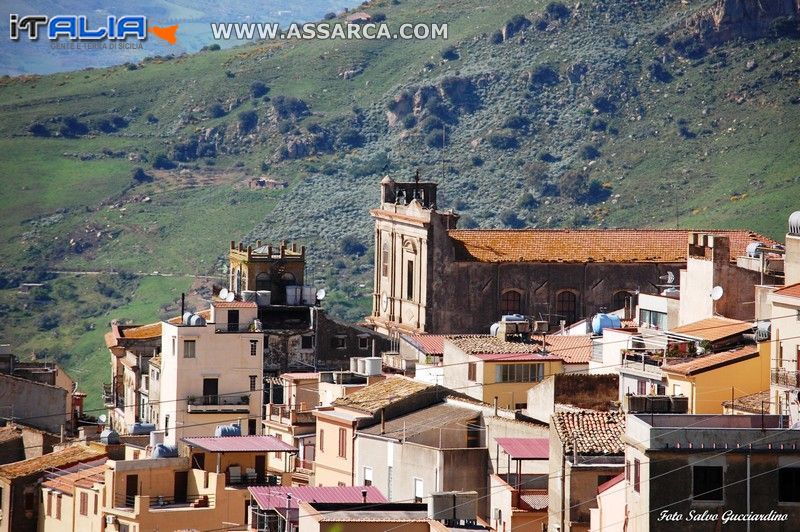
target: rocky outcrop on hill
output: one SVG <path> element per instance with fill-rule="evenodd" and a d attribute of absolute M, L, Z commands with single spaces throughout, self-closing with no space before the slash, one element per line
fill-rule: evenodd
<path fill-rule="evenodd" d="M 800 20 L 800 0 L 717 0 L 714 5 L 699 12 L 687 20 L 687 27 L 708 42 L 714 44 L 737 38 L 757 38 L 784 32 L 796 31 Z"/>

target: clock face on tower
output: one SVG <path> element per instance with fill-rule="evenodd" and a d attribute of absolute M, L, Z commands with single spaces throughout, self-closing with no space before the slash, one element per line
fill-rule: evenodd
<path fill-rule="evenodd" d="M 384 291 L 381 295 L 381 311 L 386 312 L 388 308 L 389 304 L 389 298 L 388 296 Z"/>

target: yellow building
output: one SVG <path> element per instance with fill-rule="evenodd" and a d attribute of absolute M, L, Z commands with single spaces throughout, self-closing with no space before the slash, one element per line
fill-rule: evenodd
<path fill-rule="evenodd" d="M 689 398 L 689 414 L 723 414 L 723 402 L 769 389 L 770 383 L 770 342 L 758 344 L 752 344 L 663 366 L 662 370 L 666 378 L 668 395 L 683 395 Z"/>
<path fill-rule="evenodd" d="M 535 384 L 552 375 L 563 373 L 563 358 L 542 352 L 541 344 L 533 342 L 510 341 L 490 335 L 462 335 L 445 337 L 443 362 L 445 387 L 465 394 L 485 403 L 492 403 L 497 400 L 499 406 L 512 409 L 526 408 L 527 400 L 527 392 Z"/>
<path fill-rule="evenodd" d="M 82 464 L 53 475 L 42 483 L 41 504 L 39 510 L 39 530 L 46 532 L 70 532 L 75 531 L 100 532 L 104 530 L 103 504 L 105 489 L 105 457 L 98 461 Z"/>

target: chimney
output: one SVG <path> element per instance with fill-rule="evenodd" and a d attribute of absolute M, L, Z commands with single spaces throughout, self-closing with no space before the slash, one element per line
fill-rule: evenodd
<path fill-rule="evenodd" d="M 362 500 L 365 505 L 367 502 L 367 493 L 368 493 L 367 489 L 363 489 L 361 490 Z"/>

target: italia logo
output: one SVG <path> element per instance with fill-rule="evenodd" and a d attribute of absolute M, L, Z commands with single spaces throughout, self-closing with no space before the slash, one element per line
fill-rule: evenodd
<path fill-rule="evenodd" d="M 108 16 L 105 25 L 91 25 L 85 15 L 61 15 L 50 17 L 43 15 L 36 15 L 20 16 L 16 14 L 9 14 L 10 40 L 19 41 L 22 33 L 27 34 L 28 40 L 35 41 L 39 39 L 40 31 L 49 40 L 58 40 L 62 38 L 75 41 L 122 40 L 129 38 L 140 40 L 146 40 L 149 32 L 171 44 L 177 44 L 176 33 L 179 25 L 162 27 L 154 26 L 148 29 L 147 18 L 141 15 L 121 16 Z"/>

